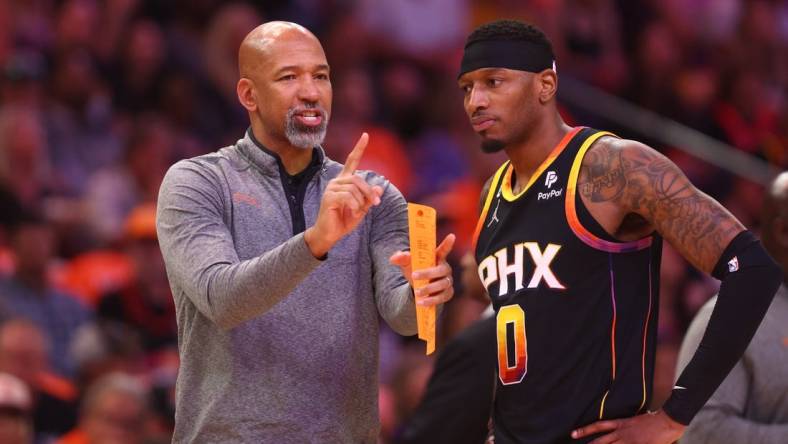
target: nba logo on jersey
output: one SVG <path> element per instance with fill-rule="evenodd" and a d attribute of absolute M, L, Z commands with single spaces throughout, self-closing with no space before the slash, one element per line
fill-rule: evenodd
<path fill-rule="evenodd" d="M 738 259 L 735 255 L 735 257 L 731 259 L 728 263 L 728 269 L 730 273 L 737 271 L 739 268 L 739 264 Z"/>
<path fill-rule="evenodd" d="M 547 188 L 551 188 L 551 187 L 557 180 L 557 174 L 553 171 L 548 171 L 547 175 L 546 176 L 545 185 Z"/>

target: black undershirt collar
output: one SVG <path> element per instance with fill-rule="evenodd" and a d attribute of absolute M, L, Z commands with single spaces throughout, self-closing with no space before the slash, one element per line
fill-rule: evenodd
<path fill-rule="evenodd" d="M 305 231 L 305 220 L 303 208 L 303 202 L 308 184 L 318 171 L 322 168 L 323 160 L 322 150 L 313 147 L 312 155 L 312 159 L 305 169 L 291 176 L 285 169 L 280 156 L 276 153 L 268 149 L 256 139 L 250 127 L 248 134 L 253 143 L 265 153 L 275 158 L 278 166 L 280 178 L 290 211 L 294 235 Z"/>

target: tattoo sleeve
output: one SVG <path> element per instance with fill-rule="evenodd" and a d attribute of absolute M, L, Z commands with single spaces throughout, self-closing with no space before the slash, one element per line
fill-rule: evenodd
<path fill-rule="evenodd" d="M 647 221 L 687 259 L 696 267 L 710 273 L 723 251 L 733 238 L 744 229 L 740 222 L 716 201 L 693 186 L 677 166 L 663 155 L 644 145 L 634 141 L 602 138 L 586 154 L 581 171 L 580 191 L 586 199 L 594 203 L 611 202 L 628 214 L 637 214 Z"/>

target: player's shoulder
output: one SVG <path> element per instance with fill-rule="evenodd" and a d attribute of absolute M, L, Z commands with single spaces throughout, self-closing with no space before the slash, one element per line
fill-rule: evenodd
<path fill-rule="evenodd" d="M 611 134 L 606 134 L 599 138 L 590 146 L 581 163 L 581 175 L 587 174 L 596 175 L 618 170 L 623 173 L 641 168 L 653 162 L 670 162 L 666 157 L 651 147 L 639 141 L 617 137 Z"/>
<path fill-rule="evenodd" d="M 589 148 L 588 152 L 607 153 L 613 153 L 622 155 L 633 156 L 641 155 L 658 154 L 656 150 L 637 140 L 622 138 L 612 134 L 608 133 L 598 138 Z"/>

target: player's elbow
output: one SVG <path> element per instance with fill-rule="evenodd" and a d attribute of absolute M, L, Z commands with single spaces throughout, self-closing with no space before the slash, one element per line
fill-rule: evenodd
<path fill-rule="evenodd" d="M 753 282 L 759 282 L 762 284 L 754 286 L 757 288 L 762 285 L 765 291 L 757 292 L 767 306 L 770 304 L 784 278 L 782 269 L 772 258 L 768 256 L 761 266 L 756 268 L 752 271 L 755 276 L 752 277 Z"/>

